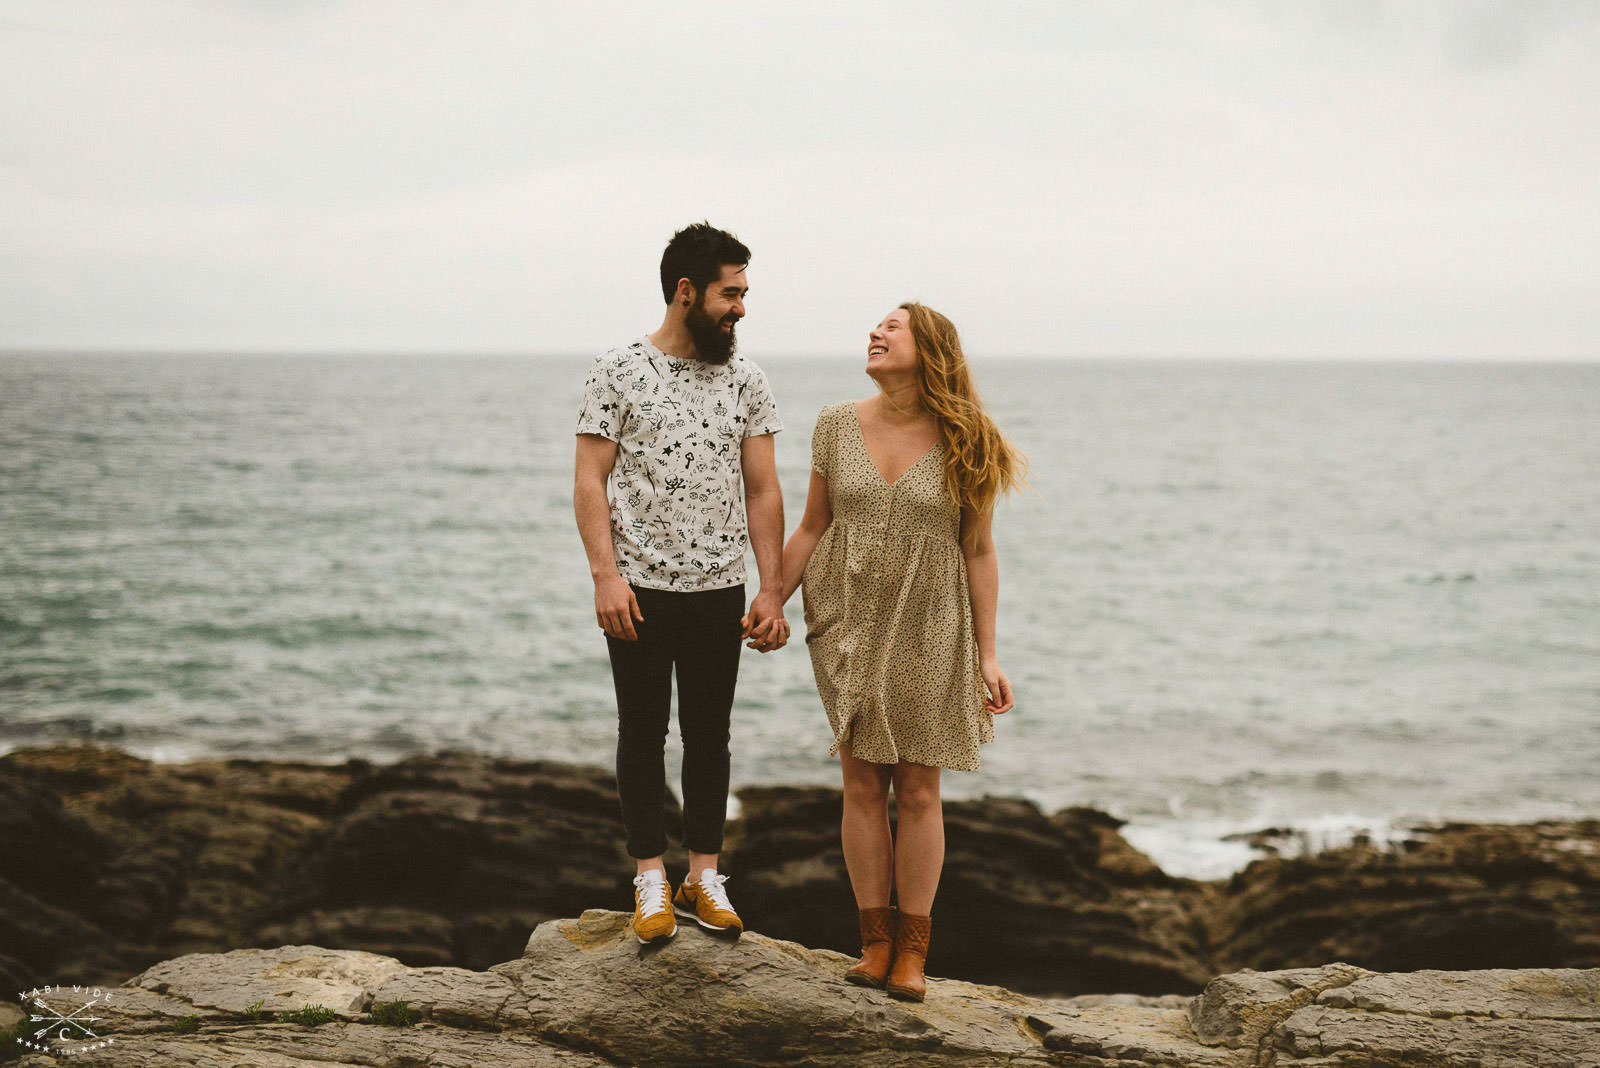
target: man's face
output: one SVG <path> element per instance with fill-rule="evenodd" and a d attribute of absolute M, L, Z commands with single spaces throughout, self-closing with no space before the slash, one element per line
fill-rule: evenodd
<path fill-rule="evenodd" d="M 745 313 L 744 298 L 749 289 L 744 265 L 723 265 L 719 278 L 708 285 L 699 295 L 686 314 L 686 325 L 701 359 L 710 364 L 724 364 L 730 360 L 736 349 L 735 326 Z"/>

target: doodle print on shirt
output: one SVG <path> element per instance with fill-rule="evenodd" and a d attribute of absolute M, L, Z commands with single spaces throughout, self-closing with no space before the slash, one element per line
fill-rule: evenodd
<path fill-rule="evenodd" d="M 642 338 L 598 356 L 585 383 L 576 433 L 601 435 L 619 444 L 610 483 L 613 548 L 619 570 L 626 581 L 643 587 L 687 591 L 717 589 L 744 583 L 748 532 L 743 500 L 741 452 L 743 438 L 779 432 L 783 427 L 763 372 L 740 355 L 722 366 L 669 356 Z"/>

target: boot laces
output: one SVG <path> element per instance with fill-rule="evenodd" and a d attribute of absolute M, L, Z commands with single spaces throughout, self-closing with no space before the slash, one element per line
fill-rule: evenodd
<path fill-rule="evenodd" d="M 633 881 L 636 891 L 636 897 L 642 917 L 647 918 L 667 910 L 669 903 L 668 887 L 664 879 L 657 876 L 653 878 L 646 874 L 640 874 Z"/>

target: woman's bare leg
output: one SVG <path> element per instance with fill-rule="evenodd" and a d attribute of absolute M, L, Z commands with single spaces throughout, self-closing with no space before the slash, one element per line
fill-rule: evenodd
<path fill-rule="evenodd" d="M 843 775 L 843 811 L 841 834 L 846 865 L 858 909 L 881 908 L 889 906 L 894 874 L 895 850 L 888 817 L 888 798 L 893 767 L 856 759 L 847 744 L 841 748 L 840 756 Z"/>
<path fill-rule="evenodd" d="M 893 767 L 892 776 L 897 816 L 897 826 L 894 845 L 895 883 L 900 913 L 918 916 L 930 916 L 943 865 L 945 844 L 940 791 L 940 768 L 902 762 Z"/>

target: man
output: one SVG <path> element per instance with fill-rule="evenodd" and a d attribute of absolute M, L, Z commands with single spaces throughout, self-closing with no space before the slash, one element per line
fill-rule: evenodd
<path fill-rule="evenodd" d="M 729 724 L 742 639 L 764 653 L 780 648 L 790 636 L 781 601 L 782 498 L 775 467 L 773 435 L 783 428 L 761 369 L 736 354 L 735 327 L 745 313 L 749 250 L 732 235 L 701 222 L 676 233 L 663 254 L 659 271 L 667 310 L 656 332 L 598 356 L 586 383 L 577 429 L 574 507 L 594 583 L 596 621 L 606 635 L 618 704 L 617 774 L 628 853 L 636 860 L 634 932 L 641 943 L 669 939 L 677 930 L 673 906 L 708 929 L 739 935 L 743 928 L 717 873 L 729 788 Z M 683 813 L 690 872 L 673 900 L 665 871 L 664 756 L 674 667 L 677 675 L 683 753 Z M 754 547 L 761 586 L 745 614 L 745 546 Z"/>

